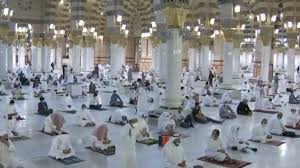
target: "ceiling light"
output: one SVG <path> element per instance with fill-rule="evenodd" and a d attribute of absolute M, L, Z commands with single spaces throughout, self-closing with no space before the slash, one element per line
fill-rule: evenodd
<path fill-rule="evenodd" d="M 83 20 L 79 20 L 78 25 L 82 27 L 84 26 L 85 22 Z"/>
<path fill-rule="evenodd" d="M 51 29 L 49 30 L 54 30 L 55 29 L 55 25 L 54 24 L 50 24 L 49 28 Z"/>
<path fill-rule="evenodd" d="M 82 32 L 85 33 L 87 32 L 87 28 L 85 27 L 84 26 Z"/>
<path fill-rule="evenodd" d="M 277 17 L 277 15 L 273 15 L 271 18 L 271 21 L 274 22 L 276 21 Z"/>
<path fill-rule="evenodd" d="M 240 5 L 236 5 L 234 8 L 234 12 L 237 13 L 239 13 L 241 8 L 240 9 Z"/>
<path fill-rule="evenodd" d="M 156 28 L 157 26 L 156 22 L 152 21 L 151 24 L 153 28 Z"/>
<path fill-rule="evenodd" d="M 94 33 L 96 29 L 95 27 L 91 27 L 90 30 L 93 34 Z"/>
<path fill-rule="evenodd" d="M 266 21 L 266 15 L 263 13 L 261 13 L 260 16 L 261 21 L 264 21 L 262 22 Z"/>
<path fill-rule="evenodd" d="M 197 31 L 199 30 L 199 26 L 195 26 L 197 27 L 194 27 L 194 31 L 198 32 Z"/>
<path fill-rule="evenodd" d="M 9 8 L 4 8 L 3 11 L 4 16 L 8 16 L 9 12 Z"/>
<path fill-rule="evenodd" d="M 121 30 L 125 30 L 126 29 L 126 25 L 124 23 L 121 27 Z"/>
<path fill-rule="evenodd" d="M 215 18 L 211 18 L 210 21 L 210 25 L 214 25 L 215 22 Z"/>
<path fill-rule="evenodd" d="M 300 22 L 297 23 L 297 28 L 300 29 Z"/>
<path fill-rule="evenodd" d="M 290 21 L 289 20 L 287 24 L 288 28 L 292 28 L 293 27 L 293 23 Z"/>
<path fill-rule="evenodd" d="M 241 30 L 245 30 L 245 24 L 242 24 L 241 26 Z"/>
<path fill-rule="evenodd" d="M 117 15 L 117 22 L 120 22 L 118 23 L 122 22 L 122 15 Z"/>

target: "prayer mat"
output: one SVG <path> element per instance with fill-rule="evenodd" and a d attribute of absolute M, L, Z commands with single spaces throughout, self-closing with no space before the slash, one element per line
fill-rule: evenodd
<path fill-rule="evenodd" d="M 15 136 L 17 137 L 8 138 L 13 142 L 25 140 L 31 139 L 29 137 L 25 136 Z"/>
<path fill-rule="evenodd" d="M 18 99 L 14 98 L 10 98 L 10 99 L 20 101 L 29 100 L 25 98 L 20 98 Z"/>
<path fill-rule="evenodd" d="M 107 93 L 113 93 L 113 91 L 102 91 L 100 92 Z"/>
<path fill-rule="evenodd" d="M 254 112 L 262 113 L 271 114 L 276 114 L 280 111 L 273 110 L 261 109 L 255 109 Z"/>
<path fill-rule="evenodd" d="M 85 161 L 75 156 L 72 156 L 68 158 L 62 159 L 57 159 L 53 157 L 48 156 L 51 158 L 65 165 L 71 165 L 76 164 L 82 162 L 83 162 Z"/>
<path fill-rule="evenodd" d="M 117 123 L 109 121 L 105 121 L 108 123 L 109 123 L 120 126 L 124 126 L 126 124 L 121 123 Z"/>
<path fill-rule="evenodd" d="M 4 93 L 6 94 L 0 94 L 0 96 L 7 96 L 9 94 Z"/>
<path fill-rule="evenodd" d="M 17 117 L 16 120 L 18 121 L 25 120 L 25 118 L 19 117 Z"/>
<path fill-rule="evenodd" d="M 279 136 L 289 138 L 300 138 L 300 135 L 295 135 L 294 137 L 286 136 L 285 136 L 278 134 L 271 133 L 271 135 Z"/>
<path fill-rule="evenodd" d="M 50 136 L 56 136 L 60 134 L 54 133 L 48 133 L 43 130 L 38 131 L 40 132 Z M 69 134 L 66 132 L 62 132 L 61 136 L 63 134 Z"/>
<path fill-rule="evenodd" d="M 244 161 L 232 159 L 231 161 L 222 161 L 224 162 L 217 161 L 213 159 L 209 158 L 205 156 L 198 159 L 199 160 L 209 163 L 225 167 L 230 168 L 242 168 L 251 164 L 252 163 Z"/>
<path fill-rule="evenodd" d="M 56 94 L 66 94 L 68 92 L 62 91 L 57 91 Z"/>
<path fill-rule="evenodd" d="M 291 129 L 300 130 L 300 125 L 297 125 L 294 129 L 294 127 L 289 125 L 285 125 L 285 127 Z"/>
<path fill-rule="evenodd" d="M 275 140 L 270 140 L 265 143 L 262 143 L 258 141 L 250 139 L 249 141 L 257 143 L 270 145 L 275 146 L 279 146 L 285 143 L 286 142 Z"/>
<path fill-rule="evenodd" d="M 62 111 L 62 112 L 70 114 L 76 114 L 76 110 L 64 110 L 66 111 Z"/>
<path fill-rule="evenodd" d="M 127 108 L 127 106 L 120 106 L 122 107 L 118 106 L 111 106 L 110 104 L 110 107 L 123 108 Z"/>
<path fill-rule="evenodd" d="M 87 108 L 87 109 L 95 111 L 104 111 L 109 110 L 105 108 L 95 109 Z"/>
<path fill-rule="evenodd" d="M 39 113 L 35 113 L 33 114 L 38 115 L 46 117 L 50 115 L 51 114 L 45 114 Z"/>
<path fill-rule="evenodd" d="M 149 140 L 137 141 L 136 140 L 137 143 L 144 144 L 150 146 L 156 144 L 158 144 L 158 140 L 154 139 L 147 139 Z"/>
<path fill-rule="evenodd" d="M 85 148 L 93 152 L 98 152 L 96 153 L 102 154 L 108 156 L 115 155 L 115 146 L 111 146 L 110 148 L 109 146 L 110 150 L 106 150 L 94 149 L 91 147 L 87 147 Z"/>
<path fill-rule="evenodd" d="M 192 167 L 194 168 L 204 168 L 204 167 L 199 165 L 195 165 L 195 166 Z"/>

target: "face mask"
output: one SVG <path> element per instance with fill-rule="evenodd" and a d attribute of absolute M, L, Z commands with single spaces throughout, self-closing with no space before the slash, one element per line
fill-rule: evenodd
<path fill-rule="evenodd" d="M 132 126 L 133 128 L 137 128 L 138 127 L 138 123 L 133 123 Z"/>

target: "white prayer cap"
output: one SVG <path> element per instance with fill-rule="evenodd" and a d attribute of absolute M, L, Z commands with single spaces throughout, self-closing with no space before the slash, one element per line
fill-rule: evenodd
<path fill-rule="evenodd" d="M 0 136 L 5 136 L 3 135 L 7 134 L 7 131 L 0 131 Z"/>

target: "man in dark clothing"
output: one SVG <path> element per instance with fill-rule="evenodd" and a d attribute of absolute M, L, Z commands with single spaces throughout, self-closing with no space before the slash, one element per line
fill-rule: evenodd
<path fill-rule="evenodd" d="M 44 102 L 44 97 L 40 97 L 40 102 L 38 104 L 38 113 L 43 115 L 47 115 L 47 116 L 53 113 L 53 109 L 48 109 L 48 106 L 46 102 Z"/>
<path fill-rule="evenodd" d="M 243 99 L 243 101 L 239 103 L 238 107 L 237 108 L 237 114 L 242 115 L 252 115 L 252 112 L 248 105 L 248 101 L 247 99 Z"/>
<path fill-rule="evenodd" d="M 110 105 L 114 107 L 123 107 L 123 105 L 124 107 L 123 102 L 120 96 L 118 95 L 116 90 L 114 90 L 110 100 Z"/>
<path fill-rule="evenodd" d="M 213 80 L 214 76 L 211 70 L 209 73 L 208 80 L 209 80 L 209 84 L 212 88 L 213 86 Z"/>

